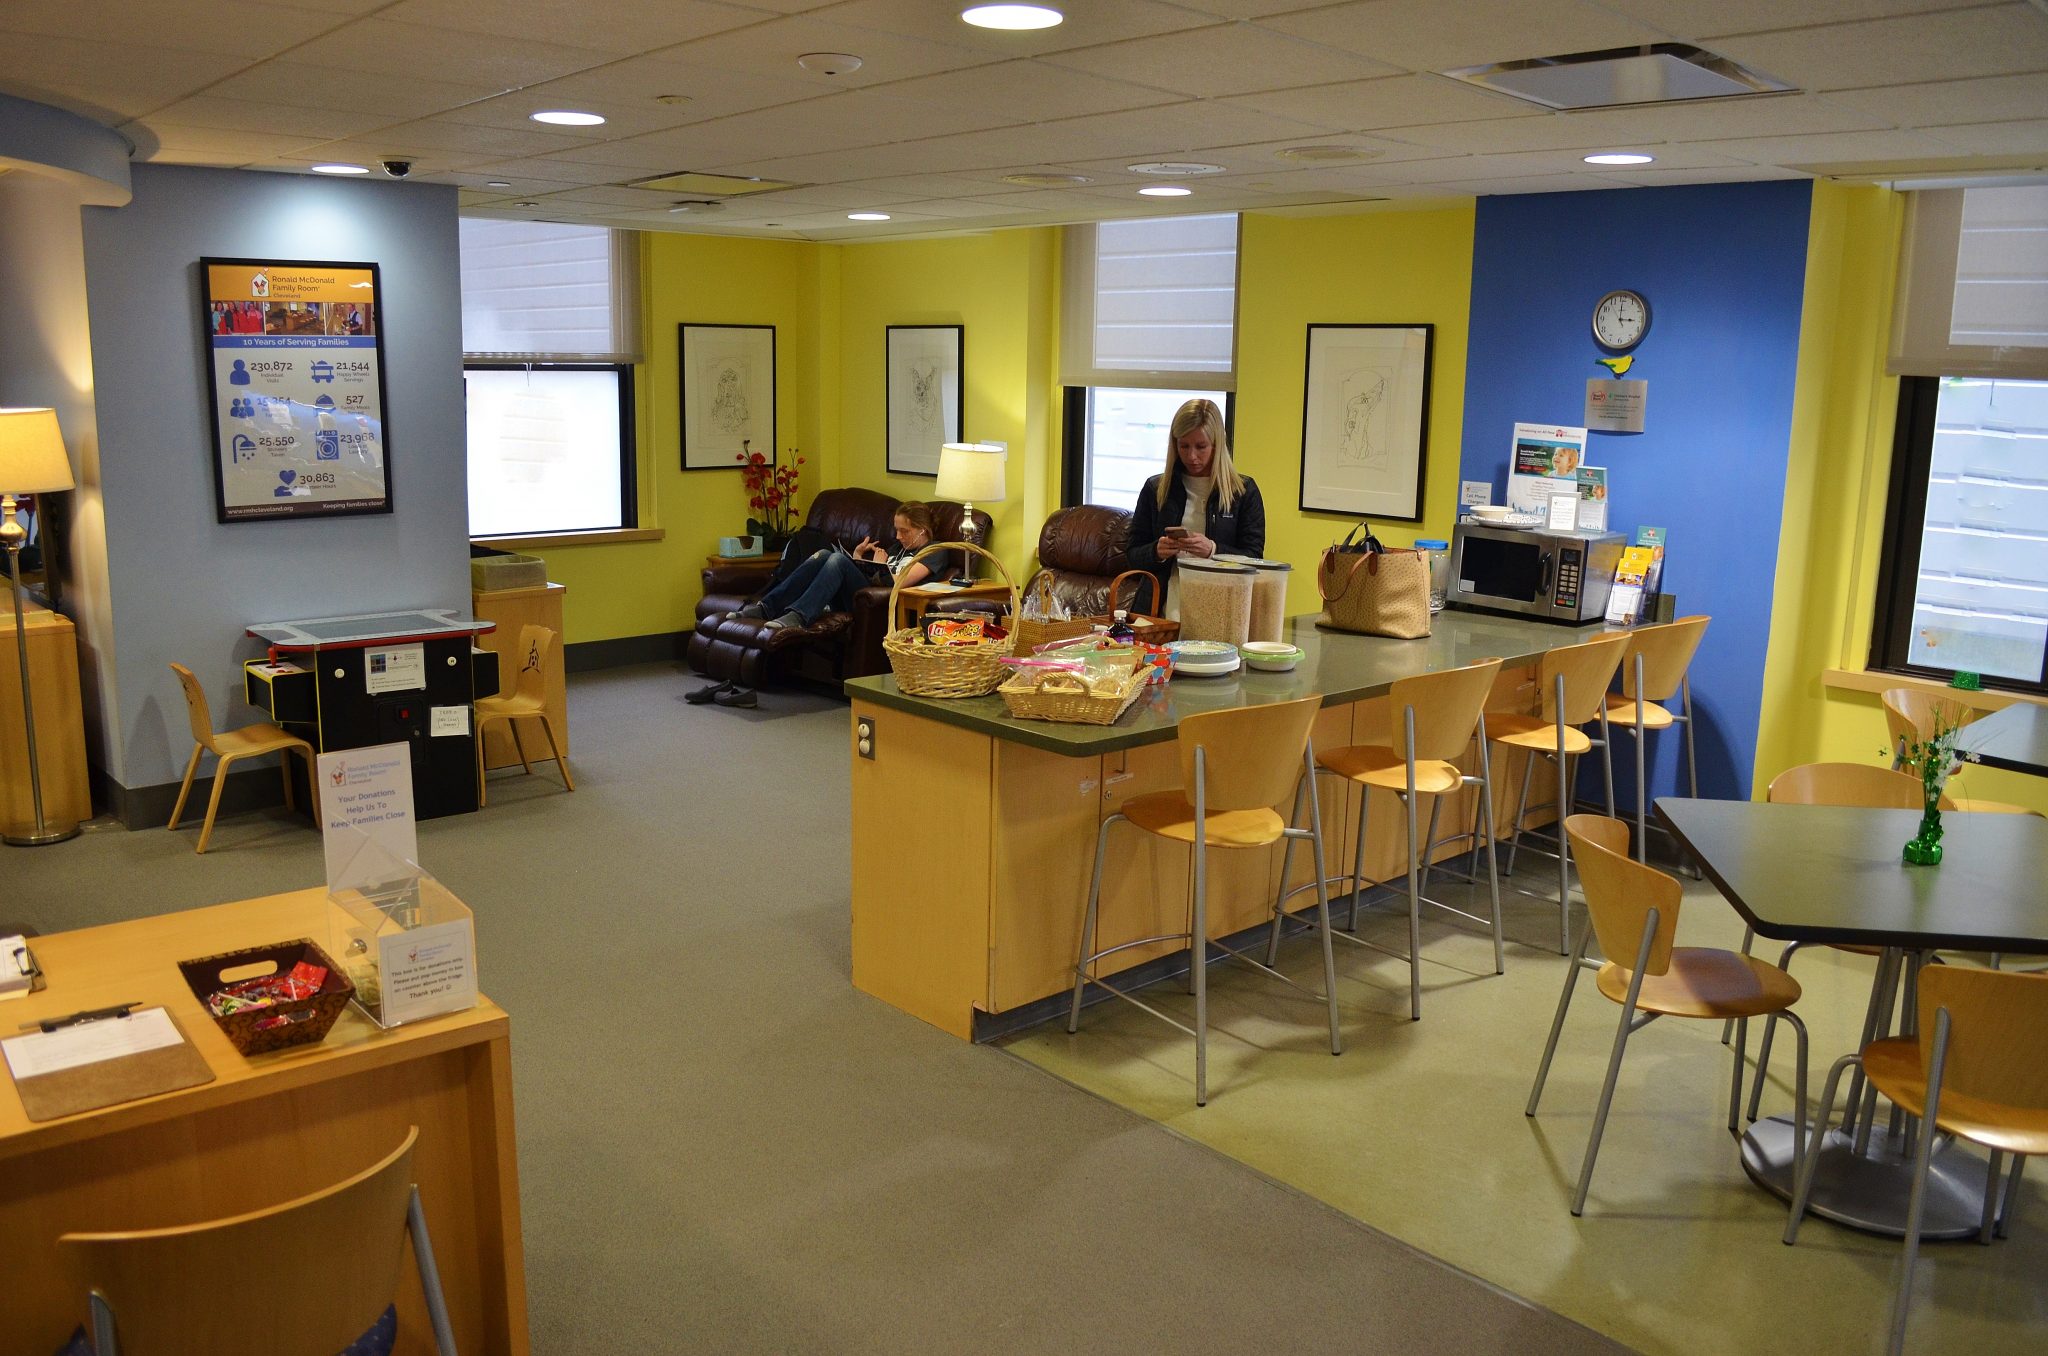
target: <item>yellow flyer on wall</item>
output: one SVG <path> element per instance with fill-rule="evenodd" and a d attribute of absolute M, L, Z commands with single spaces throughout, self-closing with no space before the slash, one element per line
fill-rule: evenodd
<path fill-rule="evenodd" d="M 200 260 L 213 415 L 218 521 L 391 511 L 391 500 L 385 432 L 380 278 L 377 264 L 210 258 Z"/>

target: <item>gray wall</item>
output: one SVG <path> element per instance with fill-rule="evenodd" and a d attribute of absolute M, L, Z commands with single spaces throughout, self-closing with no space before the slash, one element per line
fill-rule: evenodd
<path fill-rule="evenodd" d="M 128 207 L 85 209 L 84 240 L 116 671 L 103 768 L 129 790 L 178 780 L 192 745 L 184 707 L 168 662 L 181 662 L 202 677 L 218 728 L 256 718 L 240 699 L 239 662 L 261 651 L 243 632 L 250 623 L 405 608 L 468 606 L 465 443 L 456 190 L 451 187 L 138 164 Z M 198 259 L 204 256 L 377 262 L 381 267 L 387 432 L 395 512 L 389 515 L 217 524 Z"/>

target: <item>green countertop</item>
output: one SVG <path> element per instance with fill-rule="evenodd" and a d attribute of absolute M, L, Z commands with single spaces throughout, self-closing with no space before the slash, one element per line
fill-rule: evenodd
<path fill-rule="evenodd" d="M 964 699 L 923 698 L 901 692 L 890 674 L 848 680 L 844 686 L 848 698 L 906 712 L 1052 752 L 1073 756 L 1089 756 L 1172 739 L 1181 717 L 1230 707 L 1281 702 L 1320 692 L 1326 705 L 1343 704 L 1385 694 L 1396 679 L 1499 657 L 1511 666 L 1532 660 L 1551 649 L 1577 643 L 1607 629 L 1598 624 L 1574 628 L 1536 621 L 1450 610 L 1437 615 L 1430 638 L 1397 640 L 1321 630 L 1315 624 L 1320 613 L 1291 618 L 1285 637 L 1304 651 L 1302 661 L 1289 673 L 1267 673 L 1245 669 L 1221 678 L 1179 676 L 1143 696 L 1112 726 L 1100 726 L 1015 719 L 998 695 Z"/>

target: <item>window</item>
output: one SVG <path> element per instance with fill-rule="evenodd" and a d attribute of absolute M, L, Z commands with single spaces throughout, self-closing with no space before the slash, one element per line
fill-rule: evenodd
<path fill-rule="evenodd" d="M 1903 382 L 1886 537 L 1886 558 L 1871 658 L 1877 667 L 1946 677 L 1958 671 L 1976 672 L 1995 686 L 2041 691 L 2048 657 L 2048 382 L 1966 377 L 1910 377 Z"/>
<path fill-rule="evenodd" d="M 637 521 L 633 378 L 638 355 L 636 236 L 603 228 L 528 222 L 463 219 L 461 229 L 470 527 L 474 537 L 531 535 L 633 527 Z"/>
<path fill-rule="evenodd" d="M 1065 441 L 1068 456 L 1064 502 L 1093 504 L 1131 510 L 1146 479 L 1164 470 L 1169 428 L 1173 414 L 1186 399 L 1207 398 L 1218 403 L 1225 413 L 1226 429 L 1231 423 L 1230 395 L 1220 390 L 1113 387 L 1069 387 L 1066 396 L 1067 423 Z"/>
<path fill-rule="evenodd" d="M 1223 407 L 1228 425 L 1235 382 L 1234 363 L 1238 217 L 1226 214 L 1136 219 L 1069 228 L 1064 242 L 1065 268 L 1061 370 L 1066 396 L 1063 501 L 1131 509 L 1145 480 L 1164 468 L 1167 431 L 1174 411 L 1187 399 L 1206 396 Z"/>

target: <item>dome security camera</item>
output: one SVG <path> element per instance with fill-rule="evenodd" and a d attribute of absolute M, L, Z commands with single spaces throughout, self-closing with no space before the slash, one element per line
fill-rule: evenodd
<path fill-rule="evenodd" d="M 382 161 L 382 167 L 387 176 L 396 179 L 406 178 L 412 170 L 412 162 L 400 159 L 387 159 Z"/>

